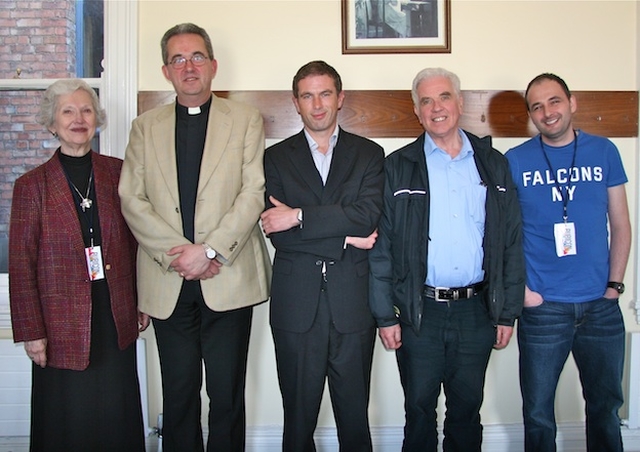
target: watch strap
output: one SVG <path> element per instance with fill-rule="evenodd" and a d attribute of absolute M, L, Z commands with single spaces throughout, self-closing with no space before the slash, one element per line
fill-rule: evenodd
<path fill-rule="evenodd" d="M 607 284 L 607 288 L 612 288 L 616 290 L 619 294 L 622 294 L 624 292 L 625 288 L 625 287 L 624 283 L 620 282 L 610 281 Z"/>

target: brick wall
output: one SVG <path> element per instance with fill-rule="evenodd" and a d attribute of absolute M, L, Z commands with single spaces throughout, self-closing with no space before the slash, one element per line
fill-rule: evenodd
<path fill-rule="evenodd" d="M 76 46 L 75 27 L 75 0 L 43 0 L 39 1 L 19 0 L 0 0 L 0 78 L 14 78 L 19 69 L 21 78 L 66 78 L 75 76 L 75 50 Z M 0 91 L 0 272 L 6 272 L 6 246 L 13 185 L 16 178 L 47 160 L 59 144 L 35 120 L 42 92 L 38 91 Z"/>

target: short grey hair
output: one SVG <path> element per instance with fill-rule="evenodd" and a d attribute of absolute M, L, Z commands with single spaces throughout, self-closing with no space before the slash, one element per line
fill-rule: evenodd
<path fill-rule="evenodd" d="M 168 40 L 175 36 L 186 34 L 192 34 L 199 35 L 203 39 L 207 53 L 208 53 L 207 57 L 212 60 L 214 59 L 214 55 L 212 43 L 210 37 L 206 31 L 206 30 L 193 23 L 182 23 L 174 26 L 165 32 L 161 40 L 161 49 L 163 64 L 168 65 L 169 64 L 168 45 Z"/>
<path fill-rule="evenodd" d="M 83 90 L 89 94 L 96 117 L 96 128 L 103 128 L 107 123 L 106 111 L 101 107 L 99 99 L 95 91 L 84 81 L 80 79 L 61 79 L 53 83 L 45 90 L 37 119 L 38 123 L 43 125 L 48 129 L 53 125 L 60 96 L 71 94 L 78 90 Z"/>
<path fill-rule="evenodd" d="M 419 102 L 417 89 L 421 82 L 436 77 L 445 77 L 450 81 L 458 97 L 462 97 L 459 77 L 454 73 L 442 68 L 425 68 L 416 75 L 413 81 L 411 94 L 414 106 L 418 106 Z"/>

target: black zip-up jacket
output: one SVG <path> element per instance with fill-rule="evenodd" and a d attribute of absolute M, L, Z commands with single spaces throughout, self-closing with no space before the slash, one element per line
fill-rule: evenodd
<path fill-rule="evenodd" d="M 369 253 L 370 267 L 370 307 L 379 327 L 385 327 L 401 323 L 409 325 L 419 332 L 422 316 L 422 298 L 423 286 L 426 279 L 426 260 L 428 249 L 429 211 L 430 207 L 428 173 L 424 151 L 424 133 L 414 142 L 390 154 L 385 161 L 385 181 L 383 214 L 378 227 L 379 236 L 374 247 Z M 481 178 L 487 187 L 485 228 L 483 244 L 484 255 L 483 266 L 485 277 L 484 297 L 488 311 L 495 325 L 513 326 L 515 320 L 521 313 L 524 295 L 525 269 L 522 244 L 521 217 L 519 203 L 506 158 L 491 146 L 491 137 L 479 138 L 465 131 L 474 150 L 474 159 Z"/>

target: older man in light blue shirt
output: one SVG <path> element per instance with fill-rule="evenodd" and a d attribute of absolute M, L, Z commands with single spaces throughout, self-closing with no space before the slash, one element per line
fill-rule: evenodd
<path fill-rule="evenodd" d="M 521 221 L 517 197 L 506 159 L 492 147 L 490 137 L 479 138 L 459 128 L 463 102 L 458 77 L 442 68 L 422 70 L 414 80 L 412 93 L 415 113 L 425 131 L 418 139 L 388 156 L 385 162 L 385 183 L 384 208 L 377 243 L 370 253 L 370 303 L 384 347 L 397 351 L 397 360 L 405 396 L 406 423 L 403 451 L 437 452 L 438 440 L 436 408 L 442 387 L 446 397 L 446 418 L 444 422 L 444 451 L 480 452 L 482 442 L 480 417 L 486 368 L 492 348 L 504 348 L 512 337 L 514 320 L 521 312 L 524 290 L 524 264 L 521 240 Z"/>
<path fill-rule="evenodd" d="M 482 282 L 485 276 L 482 266 L 484 254 L 482 247 L 485 217 L 486 186 L 480 177 L 474 159 L 474 151 L 467 136 L 460 129 L 459 134 L 462 144 L 460 153 L 453 158 L 445 151 L 437 146 L 429 134 L 425 136 L 425 153 L 429 175 L 430 210 L 429 225 L 429 250 L 427 258 L 427 272 L 426 285 L 436 287 L 463 287 Z"/>

